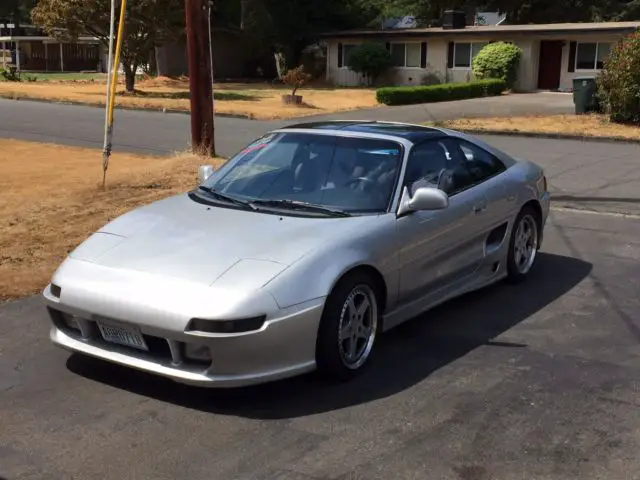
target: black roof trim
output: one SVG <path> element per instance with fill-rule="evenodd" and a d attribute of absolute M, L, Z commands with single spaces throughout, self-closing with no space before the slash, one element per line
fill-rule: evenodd
<path fill-rule="evenodd" d="M 375 121 L 371 121 L 334 121 L 308 122 L 291 125 L 281 128 L 281 130 L 294 129 L 311 129 L 373 133 L 407 139 L 412 142 L 420 141 L 426 138 L 441 137 L 448 135 L 441 130 L 421 125 L 408 124 L 393 122 Z"/>

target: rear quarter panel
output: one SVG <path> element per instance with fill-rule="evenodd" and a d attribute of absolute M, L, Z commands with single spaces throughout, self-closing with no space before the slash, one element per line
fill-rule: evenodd
<path fill-rule="evenodd" d="M 530 200 L 542 201 L 543 197 L 545 193 L 543 183 L 543 170 L 537 165 L 531 162 L 524 160 L 518 160 L 509 170 L 509 174 L 510 182 L 514 185 L 517 196 L 517 203 L 520 207 Z"/>

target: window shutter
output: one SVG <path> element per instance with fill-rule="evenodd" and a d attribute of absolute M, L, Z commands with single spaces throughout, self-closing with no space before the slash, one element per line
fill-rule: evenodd
<path fill-rule="evenodd" d="M 420 64 L 423 69 L 427 68 L 427 43 L 422 41 L 421 46 L 421 64 Z"/>
<path fill-rule="evenodd" d="M 575 64 L 576 56 L 577 42 L 573 41 L 571 42 L 570 43 L 569 58 L 568 65 L 568 72 L 575 72 Z"/>
<path fill-rule="evenodd" d="M 448 53 L 447 68 L 453 68 L 454 64 L 454 42 L 449 42 L 448 45 Z"/>
<path fill-rule="evenodd" d="M 338 43 L 338 54 L 337 58 L 338 66 L 339 68 L 343 67 L 343 45 L 342 43 Z"/>

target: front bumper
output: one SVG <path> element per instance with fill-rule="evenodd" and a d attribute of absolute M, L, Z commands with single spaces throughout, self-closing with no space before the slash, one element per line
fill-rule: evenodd
<path fill-rule="evenodd" d="M 50 285 L 43 293 L 53 325 L 50 331 L 50 339 L 56 345 L 64 349 L 168 378 L 181 383 L 206 387 L 239 387 L 268 382 L 305 373 L 315 369 L 315 350 L 316 336 L 325 299 L 317 299 L 269 316 L 260 330 L 230 334 L 193 334 L 177 329 L 169 329 L 130 319 L 118 318 L 114 320 L 137 327 L 143 336 L 148 347 L 148 351 L 107 342 L 103 339 L 96 322 L 98 312 L 63 303 L 52 295 Z M 187 345 L 202 347 L 209 352 L 206 359 L 189 358 L 185 353 Z M 64 313 L 75 316 L 79 329 L 72 328 L 64 319 Z"/>

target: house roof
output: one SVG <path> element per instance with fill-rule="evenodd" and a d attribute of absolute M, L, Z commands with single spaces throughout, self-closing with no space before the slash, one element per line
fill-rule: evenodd
<path fill-rule="evenodd" d="M 0 36 L 0 42 L 17 42 L 30 41 L 39 41 L 47 43 L 61 43 L 65 44 L 86 43 L 100 43 L 99 39 L 92 37 L 79 37 L 75 40 L 61 41 L 49 36 Z"/>
<path fill-rule="evenodd" d="M 640 21 L 623 22 L 573 23 L 537 24 L 471 26 L 457 29 L 445 29 L 441 27 L 398 29 L 370 29 L 329 32 L 322 35 L 323 38 L 375 37 L 404 37 L 417 36 L 424 37 L 435 36 L 484 35 L 488 36 L 505 33 L 518 35 L 537 34 L 582 34 L 605 33 L 630 33 L 640 28 Z"/>

